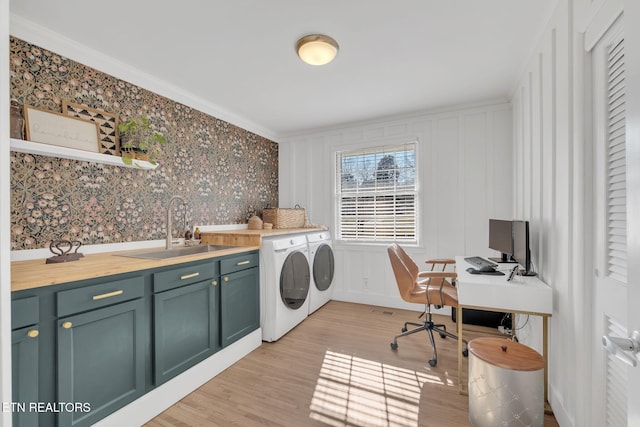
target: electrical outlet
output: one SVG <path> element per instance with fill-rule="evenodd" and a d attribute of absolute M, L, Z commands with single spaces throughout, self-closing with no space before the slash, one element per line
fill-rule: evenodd
<path fill-rule="evenodd" d="M 368 278 L 366 277 L 364 278 L 363 279 L 363 287 L 364 289 L 368 289 Z"/>

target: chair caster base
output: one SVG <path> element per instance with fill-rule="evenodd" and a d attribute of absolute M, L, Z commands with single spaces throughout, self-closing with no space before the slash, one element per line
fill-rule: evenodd
<path fill-rule="evenodd" d="M 468 349 L 466 348 L 462 350 L 462 353 L 463 357 L 468 357 Z"/>
<path fill-rule="evenodd" d="M 393 350 L 397 350 L 398 346 L 398 344 L 394 342 L 393 341 L 390 345 L 391 349 Z"/>
<path fill-rule="evenodd" d="M 431 367 L 435 367 L 437 364 L 437 359 L 430 359 L 428 362 Z"/>
<path fill-rule="evenodd" d="M 404 326 L 401 330 L 402 333 L 404 333 L 408 331 L 409 330 L 405 327 Z"/>
<path fill-rule="evenodd" d="M 443 339 L 447 338 L 447 335 L 443 334 L 440 334 L 440 337 Z"/>

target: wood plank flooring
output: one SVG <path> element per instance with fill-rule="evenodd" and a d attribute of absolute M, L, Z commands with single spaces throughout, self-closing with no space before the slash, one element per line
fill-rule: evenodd
<path fill-rule="evenodd" d="M 417 321 L 418 312 L 331 301 L 275 343 L 266 343 L 148 423 L 148 427 L 207 426 L 354 426 L 450 427 L 468 426 L 468 397 L 457 393 L 457 346 L 454 340 L 436 338 L 439 365 L 430 368 L 431 349 L 427 334 L 423 332 L 398 340 L 398 351 L 390 350 L 390 343 L 406 321 Z M 449 317 L 437 316 L 452 332 L 455 328 Z M 545 426 L 559 426 L 552 415 L 545 415 Z"/>

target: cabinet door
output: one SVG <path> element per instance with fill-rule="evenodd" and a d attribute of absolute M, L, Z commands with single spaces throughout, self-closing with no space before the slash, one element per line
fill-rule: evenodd
<path fill-rule="evenodd" d="M 73 316 L 58 319 L 57 369 L 58 375 L 58 402 L 73 402 L 84 406 L 79 410 L 71 412 L 61 411 L 58 415 L 58 426 L 89 426 L 142 395 L 144 391 L 144 343 L 145 335 L 144 304 L 142 298 L 131 301 Z"/>
<path fill-rule="evenodd" d="M 159 385 L 206 358 L 219 349 L 218 291 L 217 280 L 206 280 L 198 283 L 159 293 L 154 295 L 154 326 L 155 386 Z"/>
<path fill-rule="evenodd" d="M 221 287 L 221 316 L 222 346 L 224 347 L 238 340 L 259 327 L 260 323 L 259 268 L 250 268 L 245 270 L 222 276 Z"/>
<path fill-rule="evenodd" d="M 26 426 L 30 427 L 38 425 L 38 413 L 30 409 L 30 404 L 38 402 L 38 352 L 39 348 L 38 331 L 37 325 L 32 326 L 12 331 L 12 401 L 15 403 L 13 415 L 13 426 L 16 427 Z"/>

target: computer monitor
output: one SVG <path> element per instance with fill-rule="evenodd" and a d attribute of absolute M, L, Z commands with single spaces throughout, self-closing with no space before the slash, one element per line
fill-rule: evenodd
<path fill-rule="evenodd" d="M 512 225 L 512 221 L 508 220 L 493 219 L 489 219 L 489 248 L 501 252 L 501 257 L 495 258 L 489 258 L 493 261 L 498 262 L 516 262 L 512 260 L 513 250 Z"/>
<path fill-rule="evenodd" d="M 530 239 L 529 234 L 529 221 L 519 221 L 512 221 L 513 249 L 513 258 L 521 265 L 524 270 L 523 275 L 528 276 L 534 276 L 537 274 L 532 271 L 531 260 L 531 256 L 529 244 Z"/>

